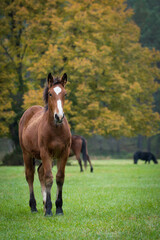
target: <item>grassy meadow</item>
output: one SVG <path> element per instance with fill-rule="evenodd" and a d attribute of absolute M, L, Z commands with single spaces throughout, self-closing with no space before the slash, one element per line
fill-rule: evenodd
<path fill-rule="evenodd" d="M 141 160 L 138 165 L 134 165 L 131 160 L 93 160 L 94 172 L 90 173 L 88 167 L 87 171 L 80 173 L 78 165 L 76 161 L 72 161 L 72 165 L 66 167 L 66 173 L 65 182 L 63 190 L 63 204 L 64 216 L 55 216 L 55 207 L 56 185 L 55 180 L 52 189 L 53 217 L 44 217 L 40 185 L 36 171 L 34 182 L 38 213 L 32 214 L 28 205 L 29 199 L 29 194 L 28 185 L 24 176 L 24 167 L 0 167 L 0 239 L 15 239 L 19 240 L 26 239 L 49 239 L 70 240 L 75 239 L 79 240 L 90 239 L 144 239 L 160 239 L 160 164 L 154 165 L 153 163 L 145 165 Z M 54 180 L 56 173 L 56 166 L 53 169 Z"/>

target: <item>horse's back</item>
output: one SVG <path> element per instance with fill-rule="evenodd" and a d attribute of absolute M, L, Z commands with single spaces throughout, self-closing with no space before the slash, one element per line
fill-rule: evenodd
<path fill-rule="evenodd" d="M 81 152 L 82 144 L 82 138 L 80 136 L 76 135 L 72 135 L 72 142 L 71 147 L 70 156 L 77 155 L 79 157 Z"/>
<path fill-rule="evenodd" d="M 44 110 L 44 108 L 40 106 L 36 105 L 35 105 L 26 110 L 22 116 L 19 123 L 19 136 L 20 144 L 23 150 L 24 148 L 24 143 L 23 139 L 31 135 L 30 139 L 31 138 L 35 135 L 33 134 L 36 133 L 38 124 L 37 125 L 38 120 L 42 117 Z"/>
<path fill-rule="evenodd" d="M 137 151 L 136 153 L 135 151 L 134 158 L 135 159 L 148 160 L 154 158 L 154 156 L 151 152 L 147 152 Z"/>

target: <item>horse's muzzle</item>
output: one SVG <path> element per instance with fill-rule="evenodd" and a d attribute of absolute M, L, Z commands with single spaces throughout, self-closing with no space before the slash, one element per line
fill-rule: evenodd
<path fill-rule="evenodd" d="M 58 124 L 62 124 L 64 117 L 64 113 L 62 117 L 59 117 L 58 114 L 55 114 L 54 118 L 57 125 Z"/>

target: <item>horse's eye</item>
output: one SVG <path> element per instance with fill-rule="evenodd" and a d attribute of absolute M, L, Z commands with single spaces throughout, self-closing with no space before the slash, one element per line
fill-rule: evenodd
<path fill-rule="evenodd" d="M 52 96 L 51 92 L 50 94 L 49 92 L 49 96 Z"/>

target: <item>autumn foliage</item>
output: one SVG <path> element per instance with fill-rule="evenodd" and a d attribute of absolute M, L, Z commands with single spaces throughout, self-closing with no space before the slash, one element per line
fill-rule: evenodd
<path fill-rule="evenodd" d="M 68 95 L 65 112 L 72 128 L 77 133 L 85 135 L 99 134 L 104 136 L 111 135 L 116 137 L 125 136 L 133 136 L 139 134 L 150 136 L 156 134 L 158 130 L 160 118 L 158 113 L 153 112 L 153 93 L 156 92 L 159 86 L 156 80 L 160 78 L 160 71 L 156 64 L 160 59 L 160 53 L 155 50 L 142 47 L 139 42 L 140 34 L 140 28 L 132 21 L 133 9 L 127 9 L 126 1 L 122 0 L 111 1 L 107 0 L 94 1 L 90 0 L 81 0 L 77 1 L 71 0 L 66 1 L 62 0 L 54 1 L 48 0 L 35 3 L 32 1 L 15 1 L 14 10 L 21 15 L 16 15 L 16 19 L 20 17 L 20 23 L 17 20 L 16 25 L 21 24 L 25 21 L 24 30 L 21 39 L 22 45 L 13 48 L 9 43 L 12 39 L 6 37 L 0 40 L 2 44 L 0 48 L 1 54 L 5 54 L 5 47 L 18 66 L 20 60 L 14 57 L 21 47 L 22 66 L 23 64 L 22 73 L 24 85 L 22 108 L 23 106 L 23 111 L 33 104 L 44 105 L 42 100 L 43 90 L 43 85 L 49 71 L 56 75 L 61 75 L 66 71 L 68 75 L 68 80 L 67 89 Z M 5 72 L 11 59 L 5 55 Z M 10 7 L 11 12 L 13 3 L 8 6 L 4 5 L 4 11 Z M 14 88 L 18 89 L 17 81 L 14 77 Z M 3 21 L 9 23 L 7 16 Z M 17 9 L 21 9 L 20 13 Z M 6 32 L 6 28 L 2 31 Z M 4 112 L 2 108 L 2 116 Z"/>

